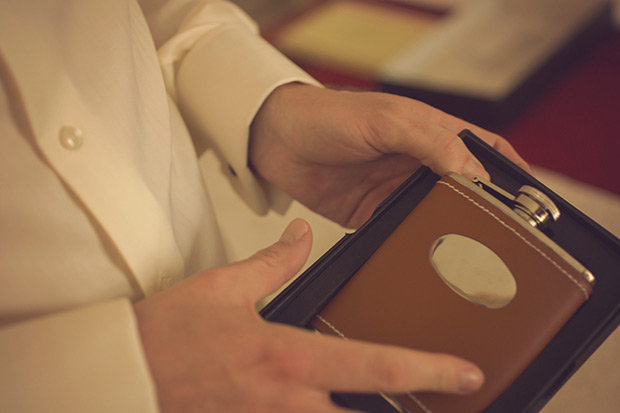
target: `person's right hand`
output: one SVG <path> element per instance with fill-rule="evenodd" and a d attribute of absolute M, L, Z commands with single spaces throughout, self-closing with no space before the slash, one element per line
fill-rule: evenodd
<path fill-rule="evenodd" d="M 307 258 L 312 240 L 308 224 L 299 219 L 292 222 L 277 243 L 244 261 L 196 274 L 184 281 L 135 305 L 135 310 L 146 356 L 155 384 L 162 412 L 298 412 L 350 412 L 331 403 L 329 391 L 399 393 L 419 390 L 458 393 L 469 393 L 479 388 L 483 381 L 482 372 L 469 362 L 447 355 L 433 354 L 324 336 L 293 327 L 265 322 L 255 310 L 255 302 L 276 290 L 301 268 Z"/>

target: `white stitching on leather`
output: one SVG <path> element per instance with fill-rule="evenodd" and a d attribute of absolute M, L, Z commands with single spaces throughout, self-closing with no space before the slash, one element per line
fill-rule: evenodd
<path fill-rule="evenodd" d="M 409 392 L 408 391 L 407 396 L 411 399 L 426 413 L 432 413 L 432 411 L 428 408 L 416 397 L 411 393 Z"/>
<path fill-rule="evenodd" d="M 319 314 L 317 314 L 316 317 L 318 319 L 340 337 L 345 340 L 348 340 L 346 336 L 338 329 L 331 323 L 324 318 Z M 411 399 L 426 413 L 432 413 L 432 411 L 430 410 L 411 393 L 408 391 L 407 396 Z"/>
<path fill-rule="evenodd" d="M 485 212 L 514 234 L 548 261 L 560 271 L 578 287 L 584 295 L 587 300 L 589 295 L 587 290 L 570 274 L 555 261 L 534 245 L 516 230 L 501 219 L 489 210 L 467 195 L 449 183 L 444 181 L 438 181 L 439 184 L 442 184 L 450 188 L 454 191 Z"/>
<path fill-rule="evenodd" d="M 345 335 L 332 324 L 322 317 L 321 315 L 317 314 L 316 317 L 334 332 L 343 339 L 346 340 L 348 340 Z"/>

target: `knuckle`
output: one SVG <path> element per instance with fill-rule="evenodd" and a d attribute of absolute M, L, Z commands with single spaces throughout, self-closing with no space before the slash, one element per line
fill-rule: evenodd
<path fill-rule="evenodd" d="M 462 150 L 462 145 L 460 139 L 455 135 L 450 134 L 450 136 L 443 138 L 443 143 L 441 146 L 441 150 L 443 154 L 448 155 L 456 155 Z"/>
<path fill-rule="evenodd" d="M 274 344 L 266 347 L 263 351 L 263 361 L 266 365 L 269 376 L 275 380 L 289 382 L 287 381 L 302 382 L 310 375 L 311 365 L 308 361 L 300 352 L 293 348 L 286 346 Z"/>
<path fill-rule="evenodd" d="M 452 392 L 458 389 L 459 382 L 458 381 L 458 373 L 454 363 L 454 359 L 450 356 L 440 355 L 437 361 L 436 368 L 432 375 L 434 379 L 431 383 L 431 390 L 442 392 Z"/>
<path fill-rule="evenodd" d="M 390 140 L 394 138 L 392 131 L 397 132 L 408 129 L 408 121 L 410 117 L 404 105 L 400 104 L 393 99 L 388 99 L 383 96 L 381 96 L 373 102 L 373 106 L 368 110 L 369 116 L 363 116 L 367 123 L 367 129 L 371 132 L 361 136 L 367 136 L 374 139 L 371 143 L 373 147 L 376 147 L 382 151 L 387 151 L 388 149 L 383 147 L 387 144 L 390 144 Z"/>
<path fill-rule="evenodd" d="M 279 249 L 275 245 L 268 248 L 258 251 L 254 256 L 255 260 L 268 270 L 273 270 L 280 269 L 285 263 L 284 259 L 280 253 Z"/>
<path fill-rule="evenodd" d="M 412 117 L 409 108 L 401 102 L 386 100 L 379 108 L 379 112 L 380 117 L 383 121 L 384 127 L 383 131 L 388 130 L 387 128 L 391 126 L 397 126 L 395 127 L 408 131 Z"/>
<path fill-rule="evenodd" d="M 191 291 L 194 291 L 204 293 L 214 294 L 220 293 L 227 285 L 230 278 L 225 267 L 217 267 L 201 273 L 196 277 L 195 277 L 198 288 Z"/>
<path fill-rule="evenodd" d="M 405 390 L 407 386 L 408 372 L 405 366 L 394 359 L 380 354 L 379 354 L 369 359 L 369 369 L 370 373 L 375 379 L 380 388 L 390 391 Z"/>
<path fill-rule="evenodd" d="M 453 170 L 461 171 L 472 157 L 461 140 L 455 135 L 453 136 L 444 136 L 440 138 L 442 141 L 439 145 L 438 155 L 440 153 L 442 162 L 444 162 L 446 167 L 449 167 Z"/>

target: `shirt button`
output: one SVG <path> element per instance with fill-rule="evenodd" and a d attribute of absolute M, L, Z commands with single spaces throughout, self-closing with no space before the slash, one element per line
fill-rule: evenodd
<path fill-rule="evenodd" d="M 77 150 L 82 146 L 83 142 L 83 135 L 82 130 L 76 127 L 72 126 L 64 126 L 60 129 L 59 138 L 60 142 L 63 147 L 68 150 Z"/>

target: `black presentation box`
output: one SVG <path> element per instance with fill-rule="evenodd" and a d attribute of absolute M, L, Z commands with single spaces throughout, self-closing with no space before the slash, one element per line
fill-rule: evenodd
<path fill-rule="evenodd" d="M 465 130 L 459 135 L 473 154 L 482 162 L 496 184 L 513 193 L 523 185 L 533 186 L 547 194 L 562 212 L 561 218 L 544 229 L 546 234 L 593 273 L 596 278 L 593 294 L 521 375 L 485 412 L 489 413 L 538 412 L 556 392 L 612 332 L 620 323 L 620 240 L 591 220 L 469 131 Z M 307 328 L 315 316 L 356 272 L 432 188 L 439 177 L 426 168 L 421 168 L 379 205 L 371 218 L 356 232 L 346 235 L 260 312 L 266 320 Z M 377 395 L 337 394 L 333 397 L 339 404 L 374 413 L 395 413 L 394 408 Z"/>

